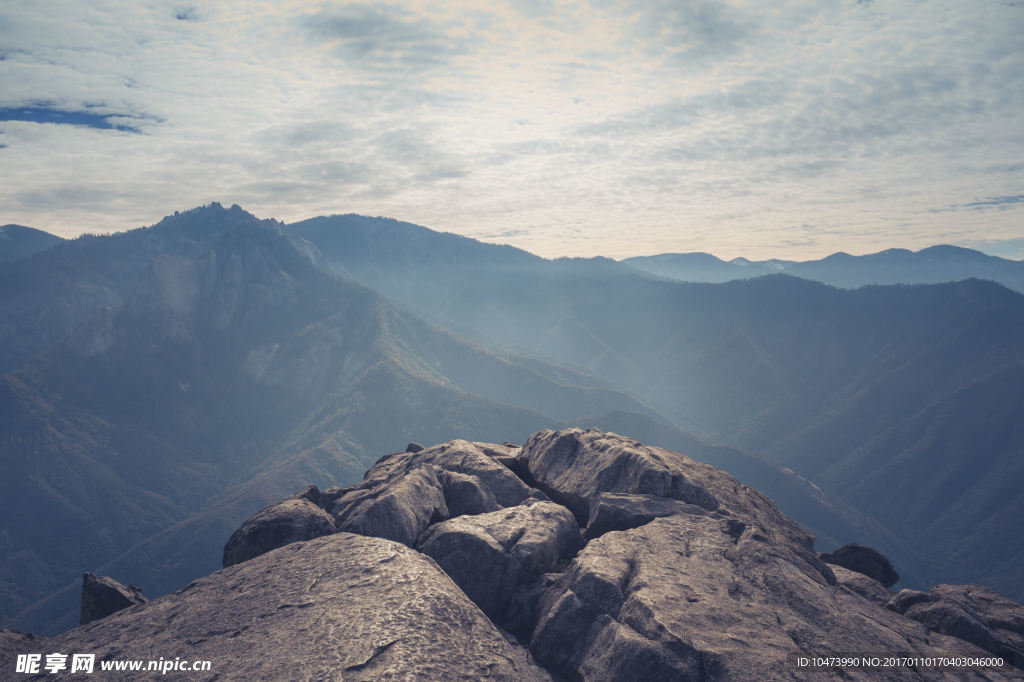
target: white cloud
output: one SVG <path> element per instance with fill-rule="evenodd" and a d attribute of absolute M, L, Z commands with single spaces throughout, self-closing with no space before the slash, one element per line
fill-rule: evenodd
<path fill-rule="evenodd" d="M 168 213 L 212 200 L 240 204 L 262 216 L 293 220 L 334 211 L 384 214 L 467 235 L 501 235 L 543 255 L 624 255 L 704 249 L 722 255 L 814 257 L 838 250 L 865 252 L 888 247 L 1017 237 L 1024 208 L 980 211 L 942 209 L 1021 194 L 1020 161 L 1024 153 L 1024 8 L 995 1 L 969 3 L 947 0 L 854 3 L 837 0 L 650 2 L 427 3 L 259 2 L 41 2 L 0 5 L 0 110 L 37 104 L 131 118 L 141 133 L 0 120 L 1 222 L 18 222 L 69 235 L 85 230 L 107 231 L 151 223 Z"/>

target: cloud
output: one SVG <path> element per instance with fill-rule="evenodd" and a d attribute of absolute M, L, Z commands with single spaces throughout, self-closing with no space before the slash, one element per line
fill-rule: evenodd
<path fill-rule="evenodd" d="M 468 54 L 469 38 L 451 33 L 454 22 L 444 26 L 395 5 L 379 4 L 337 4 L 300 18 L 301 27 L 314 39 L 330 45 L 335 55 L 345 64 L 373 72 L 406 75 L 444 66 L 457 56 Z"/>
<path fill-rule="evenodd" d="M 963 3 L 952 0 L 855 3 L 836 0 L 697 0 L 693 2 L 593 0 L 473 1 L 372 3 L 226 0 L 207 4 L 100 0 L 49 10 L 41 3 L 0 3 L 0 122 L 5 183 L 0 188 L 1 221 L 29 224 L 68 236 L 86 230 L 109 231 L 155 222 L 162 214 L 215 200 L 285 220 L 346 211 L 391 216 L 463 234 L 494 235 L 545 255 L 610 255 L 703 250 L 727 256 L 814 258 L 829 253 L 1013 237 L 1024 141 L 1024 10 L 1002 3 Z"/>
<path fill-rule="evenodd" d="M 1005 208 L 1014 205 L 1019 205 L 1024 204 L 1024 194 L 1005 196 L 995 197 L 990 197 L 983 200 L 963 204 L 964 208 L 976 210 L 983 210 L 993 208 Z"/>

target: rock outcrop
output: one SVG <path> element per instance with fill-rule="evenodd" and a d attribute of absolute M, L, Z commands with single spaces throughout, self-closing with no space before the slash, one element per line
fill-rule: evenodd
<path fill-rule="evenodd" d="M 211 671 L 198 674 L 170 674 L 153 678 L 176 680 L 377 680 L 381 679 L 542 680 L 549 676 L 531 662 L 528 652 L 509 643 L 493 625 L 429 558 L 400 544 L 387 540 L 340 533 L 303 542 L 296 542 L 197 580 L 179 591 L 150 602 L 145 608 L 121 613 L 57 637 L 37 641 L 34 651 L 95 652 L 96 660 L 117 659 L 211 661 Z M 136 680 L 139 673 L 107 673 L 103 680 Z"/>
<path fill-rule="evenodd" d="M 16 640 L 19 646 L 51 651 L 80 650 L 118 658 L 182 657 L 212 660 L 217 668 L 201 679 L 561 679 L 608 680 L 1021 679 L 1024 608 L 983 587 L 941 585 L 928 592 L 890 592 L 883 583 L 892 577 L 874 560 L 869 574 L 818 558 L 813 537 L 781 513 L 770 499 L 711 466 L 610 433 L 568 429 L 535 433 L 522 447 L 458 441 L 381 458 L 355 487 L 308 490 L 258 513 L 233 535 L 224 551 L 239 562 L 162 598 L 48 640 Z M 1004 657 L 1005 665 L 954 671 L 921 665 L 808 671 L 798 667 L 798 658 L 866 655 Z M 309 531 L 327 537 L 302 538 Z"/>
<path fill-rule="evenodd" d="M 227 567 L 296 541 L 307 540 L 338 532 L 330 515 L 317 505 L 321 500 L 321 493 L 315 486 L 311 486 L 299 494 L 263 509 L 247 521 L 233 533 L 224 547 L 222 566 Z"/>
<path fill-rule="evenodd" d="M 432 526 L 417 545 L 418 550 L 431 557 L 492 620 L 509 629 L 508 616 L 509 607 L 520 588 L 531 585 L 541 574 L 554 568 L 559 562 L 575 555 L 584 545 L 579 528 L 571 512 L 555 503 L 529 499 L 522 505 L 487 513 L 450 519 Z"/>
<path fill-rule="evenodd" d="M 389 455 L 380 459 L 360 484 L 345 490 L 336 500 L 330 509 L 339 530 L 391 539 L 412 547 L 429 525 L 462 514 L 480 514 L 519 504 L 531 497 L 545 498 L 542 494 L 526 485 L 521 479 L 477 444 L 459 440 L 418 451 Z M 502 446 L 487 446 L 490 452 L 507 455 L 510 449 Z"/>
<path fill-rule="evenodd" d="M 931 631 L 946 634 L 974 644 L 989 652 L 1005 657 L 1018 667 L 1024 668 L 1024 607 L 1004 597 L 987 587 L 974 585 L 937 585 L 928 592 L 905 589 L 891 597 L 887 605 L 891 609 L 923 624 Z"/>
<path fill-rule="evenodd" d="M 883 555 L 873 548 L 855 543 L 851 543 L 839 548 L 833 552 L 820 555 L 821 560 L 827 563 L 841 566 L 847 569 L 868 576 L 887 588 L 892 586 L 899 581 L 899 576 L 889 560 Z"/>
<path fill-rule="evenodd" d="M 126 586 L 106 576 L 99 576 L 91 572 L 83 573 L 83 582 L 80 611 L 80 624 L 86 624 L 137 604 L 145 603 L 147 599 L 142 595 L 141 588 L 134 584 Z"/>

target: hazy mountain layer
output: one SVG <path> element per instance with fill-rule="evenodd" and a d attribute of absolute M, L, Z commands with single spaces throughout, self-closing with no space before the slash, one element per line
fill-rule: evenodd
<path fill-rule="evenodd" d="M 16 261 L 27 257 L 33 254 L 50 248 L 62 242 L 62 238 L 36 229 L 18 225 L 5 225 L 0 227 L 0 263 Z"/>
<path fill-rule="evenodd" d="M 0 274 L 12 286 L 0 310 L 9 319 L 26 319 L 32 309 L 71 311 L 67 315 L 42 319 L 30 331 L 41 352 L 0 380 L 0 455 L 5 473 L 0 491 L 4 514 L 3 615 L 16 627 L 43 632 L 71 626 L 77 610 L 74 586 L 81 571 L 94 570 L 143 585 L 153 595 L 174 589 L 215 566 L 224 534 L 259 507 L 308 482 L 353 481 L 381 454 L 415 440 L 438 442 L 459 435 L 485 440 L 520 439 L 539 428 L 571 423 L 632 428 L 652 442 L 689 441 L 761 478 L 770 477 L 793 498 L 814 509 L 827 535 L 839 539 L 865 523 L 850 511 L 830 509 L 808 483 L 740 453 L 699 444 L 656 412 L 592 375 L 517 354 L 487 350 L 399 311 L 371 290 L 316 269 L 316 251 L 271 221 L 259 221 L 237 208 L 209 207 L 173 216 L 151 228 L 110 237 L 75 240 L 31 260 L 43 269 L 62 272 L 53 281 L 17 262 Z M 40 282 L 39 290 L 26 287 L 21 276 Z M 64 591 L 33 605 L 34 601 L 61 587 Z"/>
<path fill-rule="evenodd" d="M 437 442 L 458 436 L 487 441 L 519 440 L 539 428 L 582 424 L 623 432 L 710 462 L 773 495 L 784 509 L 817 534 L 824 549 L 855 540 L 870 542 L 892 556 L 907 583 L 988 582 L 1014 597 L 1022 587 L 1014 524 L 1021 506 L 1022 473 L 1015 463 L 1024 438 L 1013 416 L 1021 402 L 1022 296 L 981 281 L 930 287 L 869 287 L 851 292 L 785 276 L 715 285 L 659 281 L 608 259 L 547 261 L 519 251 L 384 219 L 324 218 L 289 227 L 215 205 L 169 217 L 155 227 L 104 238 L 81 238 L 0 268 L 3 376 L 0 380 L 0 459 L 3 475 L 3 614 L 10 624 L 39 632 L 73 624 L 77 575 L 94 569 L 160 594 L 212 569 L 225 533 L 262 505 L 308 483 L 353 482 L 378 456 L 412 441 Z M 331 267 L 389 296 L 330 273 Z M 736 448 L 713 446 L 679 427 Z M 778 465 L 743 452 L 769 453 Z"/>
<path fill-rule="evenodd" d="M 970 249 L 947 245 L 937 245 L 915 252 L 905 249 L 888 249 L 879 253 L 857 256 L 840 252 L 819 260 L 801 262 L 780 260 L 751 261 L 740 257 L 727 262 L 705 253 L 671 253 L 623 259 L 623 262 L 641 271 L 674 280 L 694 282 L 723 282 L 772 274 L 784 273 L 844 288 L 855 288 L 872 284 L 895 284 L 940 283 L 975 278 L 994 281 L 1019 292 L 1024 292 L 1024 262 L 995 257 Z"/>
<path fill-rule="evenodd" d="M 1024 498 L 1024 472 L 1010 465 L 1024 449 L 1024 438 L 1013 422 L 976 409 L 955 410 L 960 395 L 994 407 L 996 416 L 1020 402 L 1024 385 L 1006 380 L 1024 364 L 1024 297 L 995 284 L 975 280 L 932 286 L 874 286 L 847 291 L 783 275 L 712 285 L 653 280 L 624 265 L 602 259 L 542 261 L 521 258 L 512 264 L 500 246 L 461 243 L 458 251 L 475 255 L 437 270 L 430 265 L 444 257 L 450 235 L 429 246 L 421 228 L 391 223 L 390 230 L 419 231 L 419 259 L 397 268 L 386 246 L 372 247 L 375 221 L 346 217 L 334 226 L 340 237 L 327 230 L 333 218 L 297 224 L 289 228 L 321 246 L 325 259 L 435 321 L 472 332 L 489 342 L 569 363 L 628 390 L 682 426 L 716 442 L 767 455 L 857 507 L 900 536 L 928 566 L 942 565 L 946 579 L 991 582 L 1012 596 L 1024 595 L 1018 570 L 1019 550 L 1013 542 L 983 543 L 975 538 L 1008 536 Z M 956 531 L 934 514 L 939 505 L 956 510 Z M 351 259 L 344 245 L 357 238 L 362 243 L 359 260 Z M 940 427 L 962 445 L 955 449 L 933 436 Z M 920 566 L 913 555 L 889 550 L 900 564 Z M 953 478 L 944 472 L 970 469 L 969 478 Z M 429 277 L 430 287 L 415 286 Z"/>

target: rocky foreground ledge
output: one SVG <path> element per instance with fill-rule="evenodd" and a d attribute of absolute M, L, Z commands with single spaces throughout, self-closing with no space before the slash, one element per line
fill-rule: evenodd
<path fill-rule="evenodd" d="M 320 490 L 313 487 L 257 513 L 232 535 L 224 549 L 225 568 L 172 594 L 128 608 L 49 640 L 0 631 L 3 676 L 15 668 L 11 652 L 95 652 L 98 659 L 203 659 L 212 661 L 211 673 L 160 676 L 164 679 L 270 680 L 445 679 L 569 680 L 1024 679 L 1024 608 L 979 586 L 939 586 L 928 592 L 888 590 L 897 575 L 881 554 L 853 545 L 819 559 L 811 535 L 781 513 L 769 498 L 709 465 L 611 433 L 570 429 L 538 432 L 521 447 L 457 441 L 382 457 L 355 487 Z M 991 658 L 995 653 L 1010 664 L 1001 669 L 958 671 L 906 667 L 811 671 L 794 668 L 795 657 L 901 656 Z M 103 679 L 139 679 L 131 674 L 105 674 Z"/>

